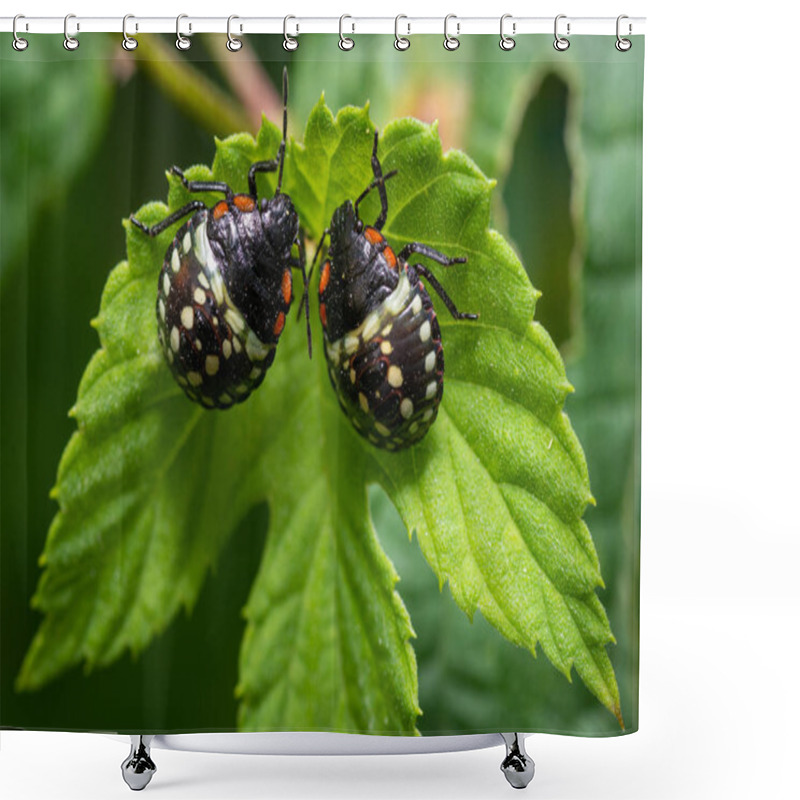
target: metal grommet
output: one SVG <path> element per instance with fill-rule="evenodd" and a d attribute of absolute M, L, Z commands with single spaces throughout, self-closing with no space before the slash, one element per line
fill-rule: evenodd
<path fill-rule="evenodd" d="M 234 37 L 231 32 L 231 22 L 235 19 L 239 19 L 239 17 L 235 15 L 228 16 L 227 29 L 227 37 L 228 39 L 226 45 L 227 49 L 231 52 L 237 52 L 242 48 L 243 44 L 242 40 Z M 241 31 L 241 25 L 240 27 L 240 33 Z"/>
<path fill-rule="evenodd" d="M 339 41 L 338 45 L 341 50 L 346 51 L 352 50 L 355 44 L 353 38 L 345 37 L 343 33 L 343 24 L 345 19 L 352 19 L 351 15 L 345 14 L 339 18 Z M 354 24 L 352 27 L 354 32 Z"/>
<path fill-rule="evenodd" d="M 516 44 L 514 39 L 504 33 L 504 24 L 506 19 L 512 19 L 512 14 L 503 14 L 500 19 L 500 38 L 499 45 L 502 50 L 507 51 L 513 50 Z M 512 34 L 516 34 L 516 24 L 512 22 Z"/>
<path fill-rule="evenodd" d="M 64 19 L 64 40 L 63 45 L 66 50 L 73 51 L 79 47 L 79 41 L 75 38 L 69 35 L 68 28 L 69 19 L 77 18 L 75 14 L 67 14 Z M 76 24 L 76 31 L 79 31 L 79 24 Z"/>
<path fill-rule="evenodd" d="M 448 32 L 448 24 L 450 19 L 457 19 L 456 14 L 449 14 L 445 17 L 444 24 L 444 36 L 443 47 L 449 51 L 457 50 L 460 45 L 460 40 L 456 37 L 450 36 Z M 458 35 L 460 31 L 460 23 L 456 22 L 456 34 Z"/>
<path fill-rule="evenodd" d="M 568 18 L 565 14 L 560 14 L 555 17 L 554 28 L 554 34 L 555 38 L 554 43 L 554 47 L 557 51 L 561 52 L 565 51 L 569 48 L 570 44 L 569 40 L 561 36 L 560 35 L 558 30 L 559 20 Z M 567 26 L 567 35 L 570 35 L 570 24 L 568 21 Z"/>
<path fill-rule="evenodd" d="M 181 34 L 180 25 L 182 19 L 188 18 L 188 14 L 179 14 L 176 20 L 176 40 L 175 45 L 178 50 L 185 51 L 191 47 L 191 40 Z M 191 23 L 189 28 L 191 32 Z"/>
<path fill-rule="evenodd" d="M 123 39 L 121 45 L 124 50 L 129 51 L 135 50 L 138 45 L 138 41 L 127 34 L 127 20 L 136 18 L 132 14 L 128 14 L 123 17 L 122 26 L 122 31 Z M 134 27 L 138 32 L 138 24 Z"/>
<path fill-rule="evenodd" d="M 620 24 L 623 19 L 629 19 L 628 15 L 621 15 L 617 18 L 616 27 L 616 39 L 615 46 L 618 51 L 622 52 L 626 52 L 630 50 L 632 46 L 631 40 L 626 38 L 621 37 L 620 30 Z M 632 34 L 632 26 L 629 22 L 628 29 L 628 34 Z"/>
<path fill-rule="evenodd" d="M 299 45 L 299 40 L 288 35 L 287 29 L 288 21 L 297 19 L 291 15 L 284 16 L 283 31 L 284 40 L 283 43 L 283 48 L 287 51 L 293 51 L 297 49 Z M 296 32 L 299 32 L 299 26 L 297 26 Z"/>
<path fill-rule="evenodd" d="M 407 16 L 402 14 L 395 17 L 395 36 L 394 47 L 399 51 L 406 51 L 410 46 L 410 40 L 404 37 L 400 37 L 399 32 L 399 23 L 400 19 L 407 19 Z M 408 34 L 410 34 L 410 24 L 407 24 L 408 30 Z"/>
<path fill-rule="evenodd" d="M 19 19 L 25 19 L 24 15 L 19 14 L 13 17 L 12 29 L 13 37 L 12 46 L 16 51 L 21 52 L 27 49 L 29 43 L 26 39 L 19 37 L 17 33 L 17 23 Z M 26 28 L 27 30 L 27 23 Z"/>

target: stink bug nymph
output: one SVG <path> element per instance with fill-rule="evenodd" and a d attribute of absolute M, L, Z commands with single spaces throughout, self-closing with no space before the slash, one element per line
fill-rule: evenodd
<path fill-rule="evenodd" d="M 478 315 L 459 312 L 441 285 L 425 266 L 406 261 L 415 252 L 445 266 L 466 263 L 466 258 L 451 258 L 422 243 L 411 242 L 395 253 L 380 233 L 387 219 L 388 203 L 385 183 L 396 171 L 383 175 L 377 155 L 378 135 L 376 130 L 372 156 L 374 179 L 354 203 L 348 200 L 335 210 L 330 226 L 319 243 L 318 254 L 326 234 L 330 237 L 329 257 L 322 266 L 319 283 L 319 310 L 323 331 L 329 376 L 341 407 L 359 433 L 377 447 L 394 451 L 404 449 L 421 440 L 434 422 L 443 393 L 444 357 L 437 317 L 422 278 L 436 291 L 455 320 L 475 320 Z M 371 190 L 378 189 L 382 210 L 373 226 L 365 226 L 357 213 L 360 204 Z"/>
<path fill-rule="evenodd" d="M 159 342 L 176 380 L 189 398 L 207 408 L 225 409 L 245 400 L 261 383 L 275 356 L 275 351 L 292 302 L 292 268 L 300 268 L 306 286 L 304 245 L 300 234 L 298 216 L 290 198 L 281 192 L 287 131 L 287 73 L 283 71 L 283 135 L 275 160 L 254 162 L 248 172 L 248 194 L 235 194 L 226 183 L 210 181 L 188 181 L 178 167 L 172 167 L 171 173 L 179 177 L 189 192 L 219 192 L 225 197 L 210 208 L 198 199 L 190 202 L 150 228 L 132 216 L 130 221 L 153 238 L 191 213 L 190 218 L 180 227 L 167 251 L 159 278 L 156 308 Z M 258 199 L 256 183 L 257 174 L 278 171 L 278 180 L 274 197 Z"/>

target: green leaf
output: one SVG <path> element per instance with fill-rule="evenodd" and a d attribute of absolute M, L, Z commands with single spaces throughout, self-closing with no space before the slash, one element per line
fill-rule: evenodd
<path fill-rule="evenodd" d="M 469 262 L 436 272 L 461 309 L 481 313 L 479 322 L 453 322 L 436 298 L 445 350 L 447 382 L 438 420 L 423 443 L 397 455 L 377 450 L 356 435 L 329 388 L 318 325 L 314 326 L 315 359 L 307 362 L 303 321 L 288 324 L 266 382 L 247 402 L 224 413 L 207 413 L 185 400 L 159 355 L 155 332 L 156 279 L 172 230 L 153 242 L 128 226 L 128 260 L 111 273 L 97 323 L 102 347 L 86 370 L 74 413 L 79 427 L 62 460 L 56 490 L 61 509 L 49 534 L 36 604 L 46 615 L 19 679 L 25 687 L 39 686 L 73 663 L 106 664 L 127 648 L 138 650 L 169 622 L 181 605 L 191 606 L 224 541 L 253 504 L 268 501 L 272 513 L 263 559 L 245 611 L 248 624 L 240 658 L 240 726 L 245 729 L 342 730 L 412 734 L 419 711 L 411 623 L 395 587 L 397 575 L 376 538 L 367 507 L 367 485 L 381 482 L 439 578 L 469 616 L 478 609 L 507 639 L 535 653 L 537 644 L 567 677 L 573 666 L 593 693 L 619 717 L 618 688 L 604 647 L 614 640 L 595 589 L 602 584 L 597 557 L 582 515 L 591 498 L 584 454 L 562 410 L 569 386 L 560 356 L 544 329 L 532 320 L 537 295 L 511 248 L 488 226 L 492 184 L 465 154 L 453 150 L 443 155 L 436 127 L 405 118 L 385 127 L 379 151 L 385 170 L 399 170 L 389 185 L 390 213 L 384 231 L 393 247 L 420 240 Z M 303 142 L 288 146 L 284 183 L 309 237 L 319 238 L 336 207 L 368 185 L 373 127 L 366 108 L 344 108 L 335 118 L 321 100 L 309 115 Z M 243 189 L 249 162 L 274 156 L 279 132 L 266 123 L 256 141 L 241 134 L 219 143 L 213 171 L 199 166 L 187 171 L 190 178 L 212 177 Z M 182 185 L 172 179 L 168 208 L 151 203 L 136 214 L 151 223 L 188 200 Z M 379 200 L 371 194 L 360 208 L 365 220 L 377 217 Z M 260 177 L 262 194 L 274 186 L 274 175 Z"/>

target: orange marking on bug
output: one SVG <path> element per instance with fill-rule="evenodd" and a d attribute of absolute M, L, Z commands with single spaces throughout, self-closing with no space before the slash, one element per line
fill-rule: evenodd
<path fill-rule="evenodd" d="M 388 245 L 384 248 L 383 253 L 384 257 L 392 269 L 396 269 L 397 265 L 397 259 L 392 249 Z"/>
<path fill-rule="evenodd" d="M 319 313 L 320 317 L 323 327 L 327 327 L 327 321 L 326 304 L 322 302 L 319 307 Z"/>
<path fill-rule="evenodd" d="M 368 241 L 373 244 L 381 244 L 384 240 L 382 234 L 378 230 L 373 227 L 367 227 L 364 232 L 364 234 Z"/>
<path fill-rule="evenodd" d="M 218 202 L 213 210 L 213 216 L 214 220 L 218 220 L 227 213 L 228 213 L 229 209 L 227 202 L 223 201 Z"/>
<path fill-rule="evenodd" d="M 291 302 L 292 296 L 292 284 L 291 271 L 287 268 L 284 272 L 282 279 L 282 292 L 284 301 L 288 306 Z"/>
<path fill-rule="evenodd" d="M 274 335 L 277 336 L 281 333 L 284 327 L 285 323 L 285 314 L 282 312 L 280 312 L 275 323 L 273 330 Z"/>
<path fill-rule="evenodd" d="M 251 212 L 255 210 L 256 206 L 255 202 L 249 195 L 236 195 L 234 198 L 234 204 L 240 211 L 247 212 Z"/>
<path fill-rule="evenodd" d="M 320 294 L 324 293 L 328 285 L 329 280 L 330 276 L 330 261 L 325 260 L 327 261 L 324 263 L 319 282 L 319 292 Z"/>

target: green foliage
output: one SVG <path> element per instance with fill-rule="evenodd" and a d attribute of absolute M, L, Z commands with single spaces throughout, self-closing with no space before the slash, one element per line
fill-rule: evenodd
<path fill-rule="evenodd" d="M 29 53 L 20 54 L 10 50 L 11 56 L 0 65 L 0 120 L 0 148 L 5 162 L 0 173 L 0 196 L 3 200 L 2 244 L 0 248 L 0 282 L 4 282 L 11 264 L 17 262 L 39 214 L 51 206 L 56 198 L 65 192 L 70 182 L 85 164 L 96 145 L 106 123 L 112 85 L 103 60 L 77 59 L 53 71 L 47 60 L 31 60 Z M 44 37 L 38 41 L 39 57 L 52 55 L 63 49 L 57 39 Z M 7 163 L 11 161 L 27 163 L 27 170 L 14 169 Z M 4 49 L 11 47 L 4 35 L 2 43 Z"/>
<path fill-rule="evenodd" d="M 173 382 L 155 339 L 156 277 L 174 229 L 152 241 L 128 224 L 128 259 L 111 272 L 95 323 L 102 346 L 87 366 L 73 411 L 78 427 L 63 455 L 54 492 L 59 504 L 42 559 L 45 569 L 33 602 L 46 615 L 19 675 L 20 687 L 37 688 L 79 661 L 90 667 L 111 663 L 125 650 L 140 651 L 185 607 L 192 608 L 209 569 L 237 525 L 256 504 L 268 502 L 271 516 L 263 559 L 245 610 L 247 626 L 240 659 L 240 728 L 414 733 L 419 711 L 411 623 L 395 587 L 398 576 L 376 537 L 367 505 L 367 486 L 380 482 L 438 578 L 470 617 L 478 610 L 508 640 L 535 653 L 537 644 L 567 677 L 574 667 L 592 693 L 621 720 L 618 689 L 605 646 L 614 640 L 595 589 L 602 584 L 595 548 L 582 517 L 591 496 L 584 454 L 562 408 L 570 388 L 559 353 L 543 328 L 532 320 L 537 295 L 509 244 L 488 227 L 492 184 L 462 152 L 442 153 L 436 127 L 405 118 L 385 126 L 379 151 L 385 170 L 399 170 L 389 186 L 390 213 L 384 232 L 394 247 L 419 239 L 469 263 L 436 272 L 461 309 L 480 312 L 480 322 L 454 322 L 438 304 L 446 361 L 445 393 L 438 420 L 422 443 L 398 455 L 378 451 L 357 436 L 341 413 L 327 379 L 316 325 L 314 362 L 306 360 L 303 323 L 288 324 L 266 382 L 247 402 L 224 413 L 204 411 L 190 403 Z M 289 144 L 284 184 L 310 237 L 318 238 L 338 204 L 359 194 L 371 178 L 369 158 L 373 129 L 366 109 L 345 108 L 335 118 L 321 101 L 309 116 L 303 143 Z M 214 166 L 188 169 L 191 179 L 214 177 L 242 191 L 250 162 L 273 157 L 280 133 L 266 121 L 256 140 L 240 134 L 219 143 Z M 152 202 L 136 215 L 151 224 L 189 199 L 180 182 L 170 179 L 169 207 Z M 377 214 L 376 197 L 361 206 L 366 220 Z M 274 176 L 261 176 L 260 192 L 274 188 Z"/>

